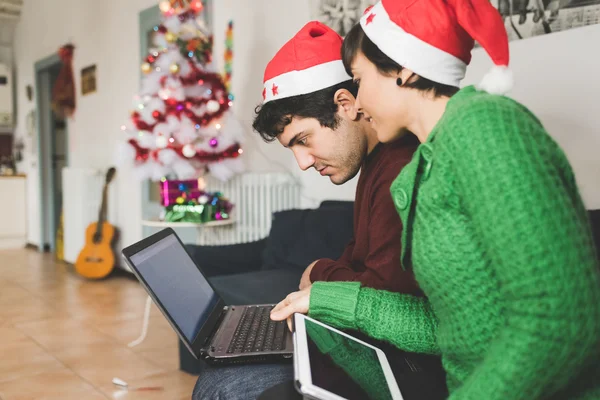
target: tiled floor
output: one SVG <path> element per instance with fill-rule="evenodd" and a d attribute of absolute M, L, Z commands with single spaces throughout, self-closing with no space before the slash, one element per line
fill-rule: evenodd
<path fill-rule="evenodd" d="M 196 377 L 178 370 L 177 337 L 161 314 L 153 305 L 147 338 L 143 343 L 131 349 L 126 345 L 139 336 L 146 297 L 145 293 L 134 278 L 118 274 L 101 281 L 87 281 L 77 275 L 70 266 L 55 262 L 52 255 L 24 249 L 11 251 L 0 250 L 0 400 L 40 400 L 153 399 L 169 400 L 190 399 Z M 162 387 L 162 391 L 123 391 L 111 383 L 114 376 L 124 380 L 132 387 Z"/>

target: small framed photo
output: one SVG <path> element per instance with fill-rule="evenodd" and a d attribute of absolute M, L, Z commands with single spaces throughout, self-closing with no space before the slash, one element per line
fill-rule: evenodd
<path fill-rule="evenodd" d="M 81 85 L 82 95 L 85 95 L 96 92 L 96 65 L 92 65 L 84 68 L 81 71 Z"/>

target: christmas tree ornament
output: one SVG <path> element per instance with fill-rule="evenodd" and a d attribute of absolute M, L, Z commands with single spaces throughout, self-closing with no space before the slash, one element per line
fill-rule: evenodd
<path fill-rule="evenodd" d="M 169 0 L 170 2 L 170 6 L 173 8 L 185 8 L 186 6 L 186 2 L 190 0 Z"/>
<path fill-rule="evenodd" d="M 169 142 L 167 137 L 163 136 L 165 135 L 161 135 L 156 138 L 156 147 L 160 149 L 166 148 L 167 147 Z"/>
<path fill-rule="evenodd" d="M 210 139 L 209 143 L 210 147 L 214 148 L 218 146 L 218 139 L 215 137 L 214 137 Z"/>
<path fill-rule="evenodd" d="M 172 31 L 171 33 L 170 31 L 165 34 L 165 38 L 169 43 L 173 43 L 177 41 L 177 35 L 175 35 Z"/>
<path fill-rule="evenodd" d="M 212 113 L 219 111 L 220 107 L 220 105 L 218 101 L 214 100 L 209 100 L 211 101 L 208 101 L 206 106 L 208 111 Z"/>
<path fill-rule="evenodd" d="M 197 14 L 201 12 L 202 11 L 204 7 L 202 1 L 200 0 L 192 0 L 190 3 L 190 8 L 193 12 Z"/>
<path fill-rule="evenodd" d="M 169 69 L 170 73 L 175 74 L 177 74 L 180 70 L 180 66 L 176 63 L 174 63 L 170 65 Z"/>
<path fill-rule="evenodd" d="M 161 1 L 159 4 L 159 9 L 164 13 L 165 13 L 171 10 L 171 3 L 168 1 Z"/>
<path fill-rule="evenodd" d="M 150 73 L 152 71 L 152 67 L 150 63 L 146 62 L 142 64 L 141 67 L 142 72 L 146 74 Z"/>
<path fill-rule="evenodd" d="M 193 145 L 189 144 L 187 144 L 182 148 L 182 152 L 185 157 L 190 158 L 194 157 L 196 154 L 196 150 Z"/>

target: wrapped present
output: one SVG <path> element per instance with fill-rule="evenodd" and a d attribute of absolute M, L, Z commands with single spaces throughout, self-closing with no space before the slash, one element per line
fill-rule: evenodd
<path fill-rule="evenodd" d="M 163 219 L 168 222 L 183 222 L 204 223 L 208 222 L 226 220 L 230 218 L 230 214 L 233 208 L 233 204 L 219 192 L 210 192 L 199 189 L 198 180 L 176 181 L 167 181 L 161 182 L 161 191 L 162 203 L 165 207 L 165 211 Z"/>
<path fill-rule="evenodd" d="M 200 189 L 199 180 L 166 180 L 159 182 L 160 187 L 161 203 L 165 208 L 177 204 L 183 204 L 182 200 L 177 199 L 181 199 L 185 200 L 190 199 L 196 199 L 201 196 L 204 192 Z"/>

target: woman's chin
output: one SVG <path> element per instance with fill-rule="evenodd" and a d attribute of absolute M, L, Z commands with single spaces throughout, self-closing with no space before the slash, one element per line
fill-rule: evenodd
<path fill-rule="evenodd" d="M 400 135 L 396 132 L 392 132 L 384 130 L 376 130 L 378 139 L 381 143 L 386 143 L 391 142 L 401 137 L 403 135 Z"/>
<path fill-rule="evenodd" d="M 378 127 L 376 130 L 378 140 L 382 143 L 387 143 L 395 141 L 402 138 L 407 134 L 407 130 L 396 130 L 386 129 L 383 127 Z"/>

